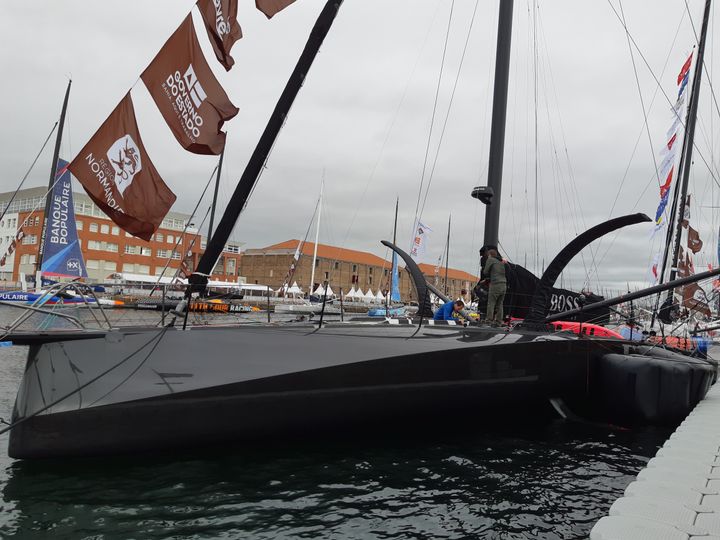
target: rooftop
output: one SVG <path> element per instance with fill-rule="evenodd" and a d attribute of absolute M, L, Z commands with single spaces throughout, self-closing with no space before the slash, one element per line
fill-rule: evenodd
<path fill-rule="evenodd" d="M 342 248 L 318 243 L 318 257 L 326 259 L 371 265 L 381 267 L 389 267 L 391 263 L 371 253 L 346 248 Z M 274 254 L 278 255 L 293 254 L 296 250 L 301 241 L 296 238 L 262 248 L 250 249 L 246 250 L 245 255 Z M 461 270 L 450 268 L 447 275 L 451 279 L 464 280 L 475 282 L 479 279 L 470 273 Z M 313 256 L 315 244 L 311 242 L 304 242 L 302 250 L 302 255 Z M 418 265 L 425 275 L 435 275 L 435 265 L 422 263 Z M 443 266 L 440 270 L 440 277 L 444 278 L 445 270 Z"/>

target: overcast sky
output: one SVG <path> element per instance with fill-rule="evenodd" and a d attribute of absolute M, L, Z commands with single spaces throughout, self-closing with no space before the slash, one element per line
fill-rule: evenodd
<path fill-rule="evenodd" d="M 305 236 L 324 175 L 325 195 L 320 242 L 386 255 L 378 241 L 391 237 L 395 196 L 400 198 L 398 243 L 407 248 L 424 168 L 424 186 L 430 185 L 421 220 L 434 230 L 426 262 L 436 262 L 444 248 L 448 218 L 452 214 L 450 265 L 475 273 L 483 235 L 484 207 L 468 195 L 474 186 L 486 184 L 498 2 L 467 0 L 346 0 L 275 145 L 265 171 L 233 235 L 251 248 Z M 634 51 L 642 99 L 648 115 L 649 138 L 625 32 L 612 8 L 620 12 L 618 0 L 538 2 L 515 2 L 500 241 L 506 256 L 537 271 L 580 231 L 610 217 L 640 211 L 653 216 L 659 199 L 649 136 L 656 156 L 671 122 L 669 104 L 639 54 Z M 177 196 L 176 211 L 191 211 L 218 158 L 187 153 L 177 144 L 137 77 L 193 6 L 192 0 L 117 1 L 37 0 L 31 9 L 23 2 L 2 2 L 0 9 L 0 57 L 3 67 L 0 135 L 1 191 L 15 190 L 59 114 L 67 79 L 73 81 L 62 155 L 71 160 L 131 86 L 143 140 L 157 169 Z M 319 0 L 300 0 L 269 21 L 247 0 L 240 0 L 239 20 L 245 36 L 232 49 L 236 64 L 228 74 L 215 60 L 195 11 L 197 33 L 209 63 L 240 112 L 226 127 L 229 134 L 219 200 L 227 202 L 324 3 Z M 627 0 L 621 5 L 631 34 L 668 97 L 675 98 L 677 73 L 696 41 L 690 18 L 699 32 L 704 1 L 688 0 L 689 15 L 684 2 Z M 649 240 L 650 225 L 639 225 L 598 243 L 566 271 L 562 284 L 580 288 L 589 269 L 593 288 L 642 285 L 657 246 Z M 706 242 L 703 261 L 715 263 L 717 186 L 697 153 L 690 187 L 705 208 L 697 208 L 692 217 Z M 714 163 L 714 135 L 720 123 L 705 77 L 697 143 L 706 162 Z M 27 187 L 47 184 L 52 147 L 50 143 L 27 181 Z M 712 78 L 715 55 L 711 37 L 705 62 Z M 430 136 L 436 90 L 440 79 L 435 122 Z M 440 80 L 445 39 L 448 44 Z"/>

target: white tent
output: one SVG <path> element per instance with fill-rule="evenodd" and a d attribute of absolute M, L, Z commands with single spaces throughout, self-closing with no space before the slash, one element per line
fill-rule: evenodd
<path fill-rule="evenodd" d="M 372 302 L 375 298 L 375 296 L 372 291 L 370 287 L 366 293 L 365 293 L 364 297 L 365 301 L 370 302 Z"/>
<path fill-rule="evenodd" d="M 328 298 L 333 296 L 334 294 L 333 290 L 332 289 L 328 283 L 328 286 L 326 291 L 321 283 L 318 287 L 313 294 L 321 297 L 325 294 Z"/>
<path fill-rule="evenodd" d="M 385 300 L 385 297 L 380 289 L 379 288 L 375 297 L 376 300 L 381 302 Z"/>
<path fill-rule="evenodd" d="M 303 291 L 298 287 L 296 280 L 291 287 L 288 287 L 287 284 L 275 291 L 278 294 L 282 292 L 285 296 L 294 295 L 302 295 Z"/>
<path fill-rule="evenodd" d="M 355 298 L 356 296 L 356 292 L 354 286 L 353 286 L 349 292 L 344 295 L 344 298 L 347 299 L 351 300 Z"/>

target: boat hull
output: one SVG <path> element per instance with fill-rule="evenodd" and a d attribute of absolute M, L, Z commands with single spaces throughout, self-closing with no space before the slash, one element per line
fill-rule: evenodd
<path fill-rule="evenodd" d="M 431 414 L 467 414 L 479 421 L 526 408 L 560 392 L 579 398 L 585 393 L 588 347 L 578 347 L 577 340 L 560 339 L 537 341 L 535 336 L 428 326 L 413 337 L 416 328 L 367 325 L 336 326 L 317 331 L 311 327 L 279 328 L 274 327 L 112 332 L 103 337 L 32 346 L 14 410 L 14 421 L 26 419 L 11 431 L 9 454 L 21 458 L 120 453 L 234 440 L 251 440 L 343 428 L 370 423 L 380 430 L 411 421 L 421 422 Z"/>
<path fill-rule="evenodd" d="M 320 328 L 302 325 L 177 329 L 136 329 L 110 332 L 102 336 L 32 345 L 14 409 L 9 451 L 11 457 L 24 458 L 113 454 L 222 443 L 230 441 L 266 441 L 297 436 L 328 436 L 362 427 L 375 431 L 394 431 L 412 426 L 463 419 L 469 427 L 511 416 L 529 419 L 544 411 L 549 399 L 558 398 L 590 417 L 631 424 L 639 419 L 659 423 L 683 417 L 704 395 L 712 377 L 711 368 L 700 362 L 688 363 L 696 374 L 686 400 L 678 400 L 678 408 L 662 411 L 663 416 L 643 419 L 643 402 L 635 403 L 618 418 L 604 416 L 619 389 L 607 381 L 607 354 L 629 354 L 627 342 L 522 331 L 509 333 L 500 329 L 426 326 L 417 332 L 414 326 L 334 324 Z M 613 376 L 616 383 L 625 386 L 637 376 L 631 373 Z M 646 390 L 642 399 L 654 399 Z"/>

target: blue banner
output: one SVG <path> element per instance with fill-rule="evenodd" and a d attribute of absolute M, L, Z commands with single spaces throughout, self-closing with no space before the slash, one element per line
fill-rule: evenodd
<path fill-rule="evenodd" d="M 397 259 L 397 253 L 393 252 L 392 258 L 392 262 L 393 268 L 392 267 L 391 286 L 391 301 L 396 302 L 400 302 L 401 300 L 399 288 L 399 279 Z"/>
<path fill-rule="evenodd" d="M 49 213 L 46 217 L 45 240 L 41 272 L 45 275 L 68 277 L 88 277 L 78 239 L 74 210 L 71 175 L 67 167 L 69 163 L 59 158 L 58 163 L 57 175 L 61 175 L 59 180 L 55 183 L 51 197 Z"/>

